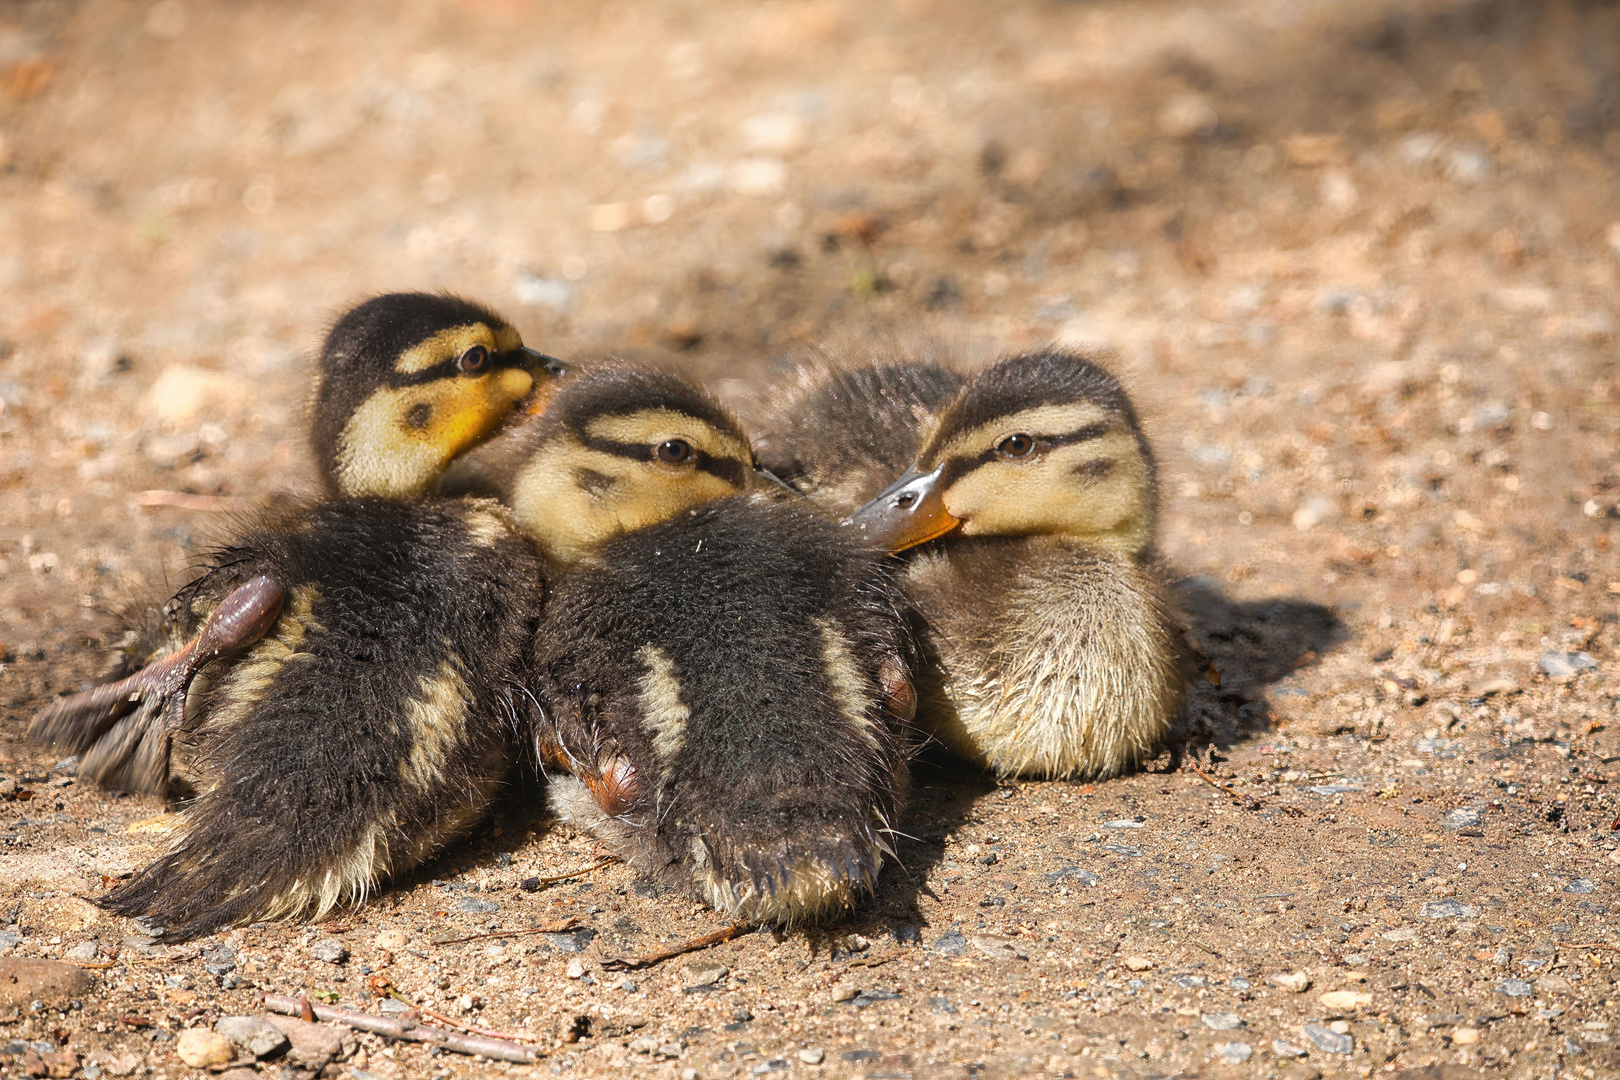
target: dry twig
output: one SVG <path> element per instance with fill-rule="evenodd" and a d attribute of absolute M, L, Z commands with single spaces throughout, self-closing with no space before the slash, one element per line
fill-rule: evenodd
<path fill-rule="evenodd" d="M 507 937 L 541 933 L 561 933 L 575 928 L 578 920 L 574 917 L 569 917 L 561 922 L 547 926 L 513 930 L 499 930 L 431 943 L 435 947 L 469 942 L 482 939 Z"/>
<path fill-rule="evenodd" d="M 375 975 L 367 980 L 368 988 L 379 996 L 385 996 L 402 1003 L 418 1013 L 471 1034 L 499 1039 L 518 1040 L 532 1040 L 531 1036 L 525 1034 L 488 1029 L 466 1024 L 402 996 L 386 977 Z M 310 1008 L 307 1000 L 301 999 L 305 1008 Z"/>
<path fill-rule="evenodd" d="M 539 1050 L 502 1039 L 463 1034 L 418 1024 L 406 1018 L 389 1018 L 338 1006 L 313 1005 L 312 1010 L 319 1020 L 340 1023 L 391 1038 L 431 1043 L 456 1052 L 518 1063 L 533 1063 L 545 1055 Z M 298 1015 L 301 1010 L 301 1000 L 267 993 L 264 998 L 267 1009 L 287 1015 Z"/>
<path fill-rule="evenodd" d="M 752 930 L 752 925 L 745 923 L 738 923 L 724 929 L 692 939 L 668 950 L 633 958 L 616 958 L 603 961 L 601 966 L 604 971 L 626 971 L 643 969 L 682 955 L 704 949 L 730 940 Z"/>
<path fill-rule="evenodd" d="M 1194 762 L 1188 760 L 1187 765 L 1198 777 L 1211 786 L 1236 800 L 1241 802 L 1243 797 L 1232 790 L 1222 785 L 1204 771 Z"/>

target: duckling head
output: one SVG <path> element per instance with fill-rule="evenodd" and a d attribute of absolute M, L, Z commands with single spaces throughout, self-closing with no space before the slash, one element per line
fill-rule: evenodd
<path fill-rule="evenodd" d="M 597 548 L 618 536 L 666 520 L 709 501 L 749 489 L 755 482 L 755 461 L 747 438 L 736 420 L 706 392 L 671 373 L 615 362 L 598 367 L 563 386 L 534 426 L 531 450 L 510 481 L 507 499 L 519 524 L 554 562 L 566 565 L 588 560 Z"/>
<path fill-rule="evenodd" d="M 1132 404 L 1119 381 L 1098 363 L 1073 353 L 1050 349 L 1007 358 L 976 374 L 942 415 L 912 467 L 877 497 L 846 519 L 869 543 L 896 552 L 947 534 L 998 536 L 1060 535 L 1135 558 L 1152 546 L 1156 511 L 1155 464 Z"/>
<path fill-rule="evenodd" d="M 374 297 L 345 312 L 330 329 L 323 346 L 313 396 L 312 438 L 318 462 L 333 494 L 409 498 L 423 493 L 455 457 L 488 438 L 538 384 L 547 387 L 563 371 L 559 362 L 523 346 L 519 333 L 493 311 L 456 296 L 401 292 Z"/>

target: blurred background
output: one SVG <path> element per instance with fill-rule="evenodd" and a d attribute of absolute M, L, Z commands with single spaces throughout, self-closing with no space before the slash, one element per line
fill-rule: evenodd
<path fill-rule="evenodd" d="M 1148 406 L 1166 468 L 1165 545 L 1180 567 L 1247 596 L 1291 595 L 1338 606 L 1354 629 L 1412 649 L 1476 648 L 1455 664 L 1503 663 L 1574 634 L 1588 648 L 1620 588 L 1607 532 L 1616 515 L 1615 281 L 1620 259 L 1620 10 L 1589 0 L 1007 0 L 803 0 L 578 4 L 529 0 L 373 2 L 10 0 L 0 12 L 0 642 L 8 658 L 92 665 L 98 612 L 141 585 L 161 592 L 222 509 L 310 478 L 301 425 L 307 357 L 333 312 L 375 290 L 453 288 L 505 310 L 533 345 L 568 358 L 611 352 L 669 361 L 734 389 L 829 341 L 846 350 L 940 341 L 972 359 L 1047 341 L 1111 351 Z M 71 672 L 12 663 L 14 716 Z"/>

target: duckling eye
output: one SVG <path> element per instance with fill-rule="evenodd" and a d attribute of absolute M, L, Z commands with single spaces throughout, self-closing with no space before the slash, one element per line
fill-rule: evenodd
<path fill-rule="evenodd" d="M 489 361 L 489 351 L 484 345 L 474 345 L 465 351 L 456 362 L 457 371 L 466 374 L 478 374 L 485 369 Z"/>
<path fill-rule="evenodd" d="M 997 444 L 996 449 L 1002 456 L 1010 458 L 1022 458 L 1028 456 L 1035 447 L 1035 439 L 1030 435 L 1023 433 L 1017 433 L 1006 437 Z"/>
<path fill-rule="evenodd" d="M 682 464 L 690 460 L 693 454 L 693 449 L 689 443 L 681 439 L 670 439 L 659 444 L 655 450 L 655 455 L 658 461 L 670 465 Z"/>

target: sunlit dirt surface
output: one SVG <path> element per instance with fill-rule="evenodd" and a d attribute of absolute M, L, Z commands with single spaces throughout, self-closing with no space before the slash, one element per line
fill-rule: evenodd
<path fill-rule="evenodd" d="M 325 1075 L 984 1076 L 1604 1076 L 1620 1072 L 1617 637 L 1620 401 L 1615 302 L 1620 256 L 1620 11 L 1585 0 L 887 3 L 177 3 L 18 1 L 0 17 L 0 953 L 88 964 L 96 987 L 75 1009 L 0 1007 L 0 1070 L 26 1071 L 25 1043 L 51 1043 L 88 1075 L 196 1076 L 173 1053 L 180 1030 L 259 1010 L 259 994 L 309 992 L 375 1012 L 368 973 L 459 1021 L 531 1035 L 548 1056 L 535 1066 L 505 1066 L 362 1035 Z M 946 348 L 972 361 L 1048 341 L 1111 351 L 1146 408 L 1164 469 L 1163 546 L 1181 574 L 1194 639 L 1220 677 L 1199 682 L 1185 757 L 1108 784 L 1002 783 L 924 759 L 900 849 L 875 898 L 834 927 L 742 938 L 630 976 L 603 971 L 605 958 L 655 951 L 722 925 L 706 908 L 637 883 L 622 865 L 528 892 L 519 883 L 592 865 L 594 845 L 548 819 L 540 782 L 518 785 L 492 821 L 436 863 L 335 923 L 249 928 L 167 951 L 88 902 L 157 850 L 159 803 L 82 786 L 22 737 L 32 713 L 95 676 L 122 606 L 160 599 L 230 515 L 201 508 L 311 485 L 301 423 L 308 352 L 337 308 L 373 291 L 449 287 L 504 309 L 534 346 L 568 358 L 617 353 L 671 362 L 740 395 L 810 349 Z M 452 938 L 552 924 L 571 915 L 590 935 Z"/>

